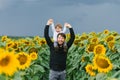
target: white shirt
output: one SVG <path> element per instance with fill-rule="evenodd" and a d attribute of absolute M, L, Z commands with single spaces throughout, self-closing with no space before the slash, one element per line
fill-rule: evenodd
<path fill-rule="evenodd" d="M 56 41 L 57 41 L 57 35 L 60 33 L 56 32 L 54 24 L 51 24 L 52 29 L 53 33 L 53 40 Z M 66 27 L 64 26 L 63 30 L 59 32 L 61 33 L 65 33 L 66 31 Z"/>

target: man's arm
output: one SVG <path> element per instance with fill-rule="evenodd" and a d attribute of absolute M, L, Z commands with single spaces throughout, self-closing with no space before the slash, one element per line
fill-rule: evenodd
<path fill-rule="evenodd" d="M 49 19 L 46 26 L 45 27 L 44 32 L 44 36 L 46 41 L 49 46 L 53 45 L 52 44 L 51 38 L 49 36 L 49 25 L 51 25 L 52 24 L 51 19 Z"/>
<path fill-rule="evenodd" d="M 70 48 L 74 41 L 75 37 L 74 31 L 71 25 L 69 24 L 66 26 L 69 28 L 70 34 L 70 39 L 67 43 L 68 48 Z"/>

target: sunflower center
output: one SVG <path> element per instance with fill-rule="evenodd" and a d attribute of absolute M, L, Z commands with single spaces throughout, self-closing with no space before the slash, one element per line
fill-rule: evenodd
<path fill-rule="evenodd" d="M 42 40 L 41 43 L 44 44 L 45 44 L 45 41 Z"/>
<path fill-rule="evenodd" d="M 101 47 L 97 47 L 96 50 L 97 54 L 100 54 L 102 52 L 102 48 Z"/>
<path fill-rule="evenodd" d="M 109 66 L 108 61 L 107 61 L 104 59 L 97 59 L 96 61 L 98 66 L 101 68 L 108 68 Z"/>
<path fill-rule="evenodd" d="M 34 54 L 30 57 L 35 58 L 37 56 Z"/>
<path fill-rule="evenodd" d="M 18 59 L 20 63 L 20 65 L 24 65 L 25 64 L 27 60 L 27 56 L 23 55 L 19 55 Z"/>
<path fill-rule="evenodd" d="M 12 46 L 12 43 L 10 43 L 9 42 L 8 47 Z"/>
<path fill-rule="evenodd" d="M 29 51 L 29 53 L 36 52 L 37 53 L 38 52 L 36 48 L 31 48 Z"/>
<path fill-rule="evenodd" d="M 92 71 L 93 71 L 92 67 L 89 67 L 89 70 Z"/>
<path fill-rule="evenodd" d="M 94 48 L 96 45 L 97 44 L 90 44 L 88 48 L 88 51 L 93 52 Z"/>
<path fill-rule="evenodd" d="M 108 44 L 111 49 L 114 45 L 114 42 L 109 42 Z"/>
<path fill-rule="evenodd" d="M 97 42 L 97 38 L 96 38 L 91 41 L 93 42 Z"/>
<path fill-rule="evenodd" d="M 7 56 L 6 57 L 0 60 L 0 66 L 4 66 L 3 67 L 9 64 L 10 60 L 10 58 L 11 57 Z"/>
<path fill-rule="evenodd" d="M 114 40 L 113 39 L 113 37 L 108 37 L 107 42 Z"/>
<path fill-rule="evenodd" d="M 16 49 L 17 47 L 17 43 L 14 43 L 13 48 Z"/>

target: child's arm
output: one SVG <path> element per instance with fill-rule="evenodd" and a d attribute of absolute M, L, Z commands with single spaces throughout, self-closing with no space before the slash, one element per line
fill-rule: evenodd
<path fill-rule="evenodd" d="M 64 27 L 62 32 L 65 33 L 67 29 L 66 27 L 68 23 L 66 23 L 65 22 Z"/>
<path fill-rule="evenodd" d="M 55 27 L 53 22 L 50 26 L 52 27 L 52 31 L 54 34 L 55 30 L 56 32 Z"/>
<path fill-rule="evenodd" d="M 53 21 L 52 19 L 52 24 L 50 24 L 51 29 L 52 27 L 53 36 L 53 40 L 56 41 L 57 41 L 56 37 L 57 39 L 57 33 L 55 29 L 55 26 Z"/>

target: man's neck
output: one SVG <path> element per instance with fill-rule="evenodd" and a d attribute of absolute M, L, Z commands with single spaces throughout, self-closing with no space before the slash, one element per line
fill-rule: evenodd
<path fill-rule="evenodd" d="M 62 44 L 58 44 L 59 47 L 62 47 L 64 45 Z"/>

